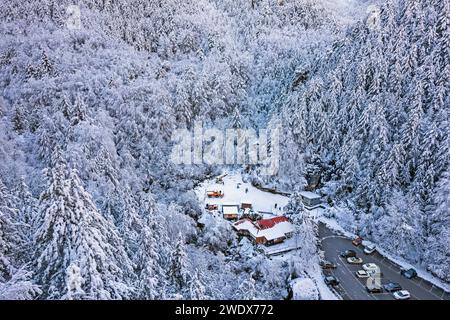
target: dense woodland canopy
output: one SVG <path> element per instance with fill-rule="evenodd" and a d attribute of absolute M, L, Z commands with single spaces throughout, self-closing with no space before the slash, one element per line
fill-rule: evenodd
<path fill-rule="evenodd" d="M 298 166 L 289 166 L 295 163 L 305 163 L 303 174 L 316 166 L 323 172 L 325 189 L 338 205 L 347 206 L 352 215 L 347 227 L 379 243 L 391 252 L 423 266 L 443 279 L 450 280 L 450 235 L 449 178 L 450 162 L 450 108 L 450 2 L 446 0 L 426 1 L 388 0 L 381 8 L 350 29 L 344 38 L 335 42 L 330 49 L 313 63 L 298 70 L 298 74 L 308 79 L 290 88 L 286 95 L 286 102 L 281 111 L 283 123 L 287 123 L 285 151 L 285 176 L 295 178 L 299 175 Z"/>
<path fill-rule="evenodd" d="M 388 1 L 370 28 L 366 21 L 353 25 L 365 10 L 354 4 L 348 7 L 328 1 L 298 0 L 176 0 L 80 1 L 81 29 L 67 28 L 67 8 L 73 1 L 8 1 L 0 5 L 0 297 L 18 299 L 175 299 L 212 299 L 283 298 L 289 279 L 318 271 L 315 229 L 297 215 L 296 198 L 291 206 L 305 245 L 289 263 L 269 261 L 260 255 L 252 258 L 243 257 L 228 223 L 218 220 L 201 231 L 195 222 L 203 212 L 192 189 L 198 182 L 222 169 L 208 166 L 179 167 L 169 162 L 173 129 L 190 128 L 195 120 L 219 127 L 265 127 L 271 118 L 282 122 L 285 134 L 281 173 L 270 182 L 293 188 L 302 185 L 308 166 L 319 166 L 324 175 L 324 183 L 337 204 L 350 206 L 354 222 L 362 232 L 396 254 L 423 265 L 443 279 L 448 279 L 449 185 L 448 133 L 449 47 L 449 1 Z"/>

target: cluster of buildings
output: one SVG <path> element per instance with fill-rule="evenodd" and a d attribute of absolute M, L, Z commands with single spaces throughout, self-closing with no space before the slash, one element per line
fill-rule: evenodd
<path fill-rule="evenodd" d="M 247 200 L 241 200 L 239 204 L 224 204 L 218 205 L 206 204 L 206 209 L 220 212 L 225 220 L 233 221 L 232 227 L 239 235 L 249 237 L 255 244 L 262 244 L 268 246 L 281 243 L 292 236 L 294 232 L 294 227 L 287 217 L 280 215 L 275 215 L 271 212 L 254 211 L 252 202 Z M 322 206 L 322 200 L 320 196 L 312 192 L 305 191 L 300 194 L 304 207 L 311 210 Z"/>
<path fill-rule="evenodd" d="M 239 235 L 250 237 L 254 242 L 258 244 L 271 245 L 281 243 L 286 239 L 291 237 L 294 231 L 294 227 L 286 216 L 276 216 L 271 218 L 258 220 L 254 221 L 248 218 L 244 218 L 234 223 L 233 222 L 233 227 Z"/>
<path fill-rule="evenodd" d="M 221 211 L 223 218 L 227 220 L 234 221 L 232 225 L 233 228 L 239 235 L 248 237 L 258 244 L 269 245 L 277 244 L 292 236 L 294 228 L 288 218 L 284 216 L 276 216 L 271 213 L 267 212 L 254 211 L 252 203 L 244 199 L 240 204 L 224 204 L 220 205 L 220 210 L 217 206 L 213 208 L 217 210 Z M 211 205 L 206 205 L 207 209 L 212 208 Z"/>

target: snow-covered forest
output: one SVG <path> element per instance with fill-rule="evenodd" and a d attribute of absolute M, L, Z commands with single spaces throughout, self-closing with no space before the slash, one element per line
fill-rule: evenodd
<path fill-rule="evenodd" d="M 314 62 L 301 66 L 297 71 L 299 80 L 292 85 L 281 110 L 281 115 L 286 131 L 284 168 L 283 172 L 285 183 L 295 184 L 309 169 L 322 171 L 324 178 L 324 191 L 338 204 L 347 207 L 352 217 L 344 217 L 349 228 L 381 244 L 392 253 L 419 264 L 443 279 L 450 280 L 450 183 L 449 97 L 450 83 L 450 2 L 446 0 L 427 1 L 387 0 L 385 4 L 348 30 L 345 37 L 337 41 Z"/>
<path fill-rule="evenodd" d="M 197 221 L 204 211 L 193 190 L 203 180 L 221 172 L 221 166 L 177 166 L 169 161 L 174 129 L 191 128 L 195 121 L 220 128 L 266 127 L 271 120 L 283 124 L 281 173 L 266 182 L 295 190 L 303 188 L 307 171 L 313 166 L 322 172 L 322 190 L 338 205 L 349 207 L 351 225 L 393 253 L 425 267 L 442 279 L 449 281 L 450 181 L 449 156 L 450 0 L 161 0 L 78 0 L 81 24 L 75 28 L 68 23 L 72 1 L 10 0 L 0 2 L 0 299 L 283 299 L 286 295 L 286 285 L 293 277 L 318 271 L 316 228 L 298 213 L 297 199 L 293 199 L 290 209 L 305 244 L 289 262 L 269 260 L 260 254 L 250 258 L 240 253 L 237 239 L 225 221 L 215 221 L 210 228 L 199 229 Z M 379 10 L 366 10 L 372 3 L 383 3 Z"/>

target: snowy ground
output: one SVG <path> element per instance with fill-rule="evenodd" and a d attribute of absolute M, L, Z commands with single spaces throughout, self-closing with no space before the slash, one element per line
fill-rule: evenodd
<path fill-rule="evenodd" d="M 216 204 L 220 205 L 225 204 L 240 204 L 244 201 L 250 201 L 253 205 L 254 211 L 270 212 L 280 216 L 283 212 L 282 209 L 289 202 L 289 198 L 285 196 L 270 193 L 262 191 L 256 188 L 249 183 L 244 183 L 241 174 L 237 173 L 230 173 L 224 179 L 223 177 L 224 184 L 219 184 L 215 183 L 215 179 L 212 181 L 207 181 L 202 184 L 196 189 L 196 193 L 203 205 L 210 204 Z M 209 198 L 205 195 L 207 191 L 220 191 L 224 192 L 224 198 Z M 237 187 L 237 183 L 241 183 L 239 190 Z M 275 209 L 275 204 L 277 204 L 277 209 Z M 248 189 L 247 193 L 244 191 Z"/>

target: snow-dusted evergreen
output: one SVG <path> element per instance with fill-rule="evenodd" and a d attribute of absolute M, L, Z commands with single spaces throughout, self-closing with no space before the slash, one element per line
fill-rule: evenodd
<path fill-rule="evenodd" d="M 348 31 L 347 36 L 333 44 L 331 49 L 305 71 L 301 68 L 297 85 L 288 96 L 282 110 L 287 137 L 284 149 L 286 167 L 283 171 L 287 180 L 298 171 L 293 165 L 300 158 L 311 164 L 319 157 L 324 183 L 338 181 L 338 187 L 331 195 L 338 205 L 350 200 L 355 206 L 353 214 L 356 231 L 380 244 L 391 252 L 426 267 L 440 277 L 448 280 L 450 260 L 441 250 L 448 251 L 449 211 L 445 203 L 449 186 L 445 183 L 450 163 L 449 118 L 448 108 L 450 104 L 449 1 L 387 0 L 378 14 L 374 13 Z"/>
<path fill-rule="evenodd" d="M 37 218 L 38 222 L 34 243 L 36 250 L 36 276 L 48 298 L 55 298 L 62 297 L 86 299 L 116 299 L 127 298 L 131 296 L 132 288 L 129 284 L 132 277 L 132 272 L 129 268 L 131 264 L 123 248 L 122 241 L 113 225 L 104 218 L 98 211 L 90 196 L 83 187 L 76 170 L 71 170 L 67 176 L 66 165 L 58 158 L 54 168 L 50 169 L 48 173 L 49 179 L 48 188 L 41 196 L 41 201 Z M 73 283 L 79 281 L 82 285 Z M 78 276 L 78 281 L 73 278 Z"/>
<path fill-rule="evenodd" d="M 296 191 L 304 186 L 306 173 L 319 173 L 336 205 L 345 202 L 354 209 L 343 224 L 358 226 L 362 234 L 415 263 L 421 263 L 440 278 L 448 280 L 449 183 L 448 98 L 450 42 L 449 0 L 387 0 L 380 13 L 356 24 L 370 1 L 292 0 L 182 0 L 80 1 L 80 24 L 73 29 L 69 22 L 71 1 L 9 1 L 0 2 L 0 299 L 280 299 L 287 296 L 286 288 L 294 276 L 308 278 L 319 273 L 316 224 L 305 214 L 297 196 L 293 196 L 288 212 L 305 244 L 288 262 L 265 259 L 249 242 L 239 241 L 228 222 L 213 216 L 206 217 L 193 189 L 202 181 L 219 173 L 222 168 L 211 166 L 175 166 L 169 159 L 173 144 L 170 137 L 176 128 L 192 129 L 195 121 L 219 128 L 262 128 L 279 124 L 283 127 L 281 173 L 268 182 Z"/>

